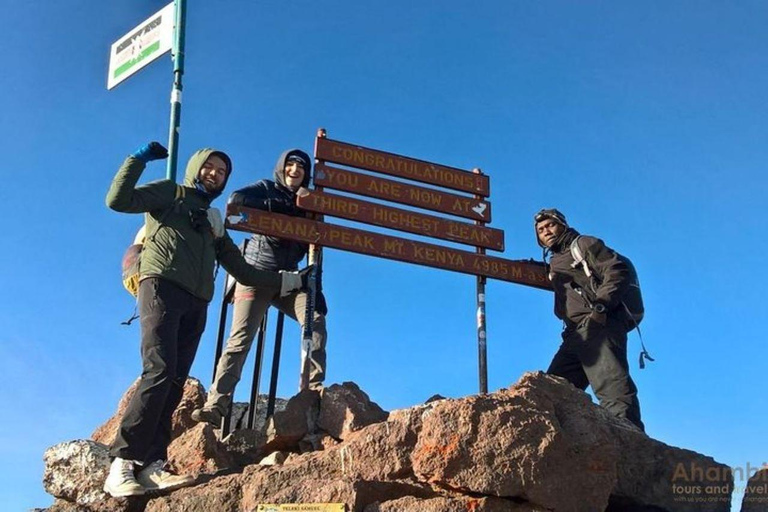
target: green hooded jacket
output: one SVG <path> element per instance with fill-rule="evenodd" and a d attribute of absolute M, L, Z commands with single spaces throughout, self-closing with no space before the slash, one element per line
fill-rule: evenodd
<path fill-rule="evenodd" d="M 231 160 L 223 152 L 208 148 L 194 152 L 187 165 L 183 187 L 168 179 L 155 181 L 140 186 L 136 185 L 145 167 L 144 162 L 131 156 L 126 159 L 113 180 L 106 198 L 106 205 L 115 211 L 127 213 L 145 213 L 146 237 L 141 255 L 140 278 L 157 277 L 171 281 L 200 299 L 209 301 L 213 298 L 215 264 L 217 260 L 237 281 L 250 286 L 269 288 L 279 291 L 282 277 L 277 273 L 257 270 L 246 262 L 237 247 L 227 233 L 215 240 L 206 216 L 202 216 L 203 226 L 194 227 L 191 213 L 207 209 L 218 194 L 205 194 L 195 187 L 200 169 L 211 153 L 221 157 L 228 165 L 227 181 L 231 173 Z"/>

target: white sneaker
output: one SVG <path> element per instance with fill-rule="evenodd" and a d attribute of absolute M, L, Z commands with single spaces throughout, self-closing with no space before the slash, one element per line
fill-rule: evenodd
<path fill-rule="evenodd" d="M 114 497 L 123 497 L 144 495 L 146 490 L 142 485 L 138 483 L 134 474 L 134 461 L 119 458 L 115 458 L 110 466 L 110 470 L 104 485 L 103 491 Z"/>
<path fill-rule="evenodd" d="M 138 483 L 148 490 L 172 490 L 191 485 L 196 479 L 190 475 L 176 475 L 164 469 L 165 461 L 157 460 L 148 465 L 140 471 L 137 476 Z"/>

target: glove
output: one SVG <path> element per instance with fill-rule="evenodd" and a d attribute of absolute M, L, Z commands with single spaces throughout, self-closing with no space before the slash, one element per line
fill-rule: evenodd
<path fill-rule="evenodd" d="M 282 278 L 281 289 L 280 296 L 284 297 L 298 290 L 307 289 L 309 276 L 315 265 L 309 265 L 309 266 L 299 271 L 280 271 Z"/>
<path fill-rule="evenodd" d="M 140 147 L 131 156 L 145 163 L 155 160 L 168 158 L 168 151 L 162 144 L 153 141 Z"/>
<path fill-rule="evenodd" d="M 217 208 L 208 208 L 206 212 L 208 220 L 210 224 L 213 235 L 215 239 L 221 238 L 225 233 L 225 228 L 221 213 Z"/>

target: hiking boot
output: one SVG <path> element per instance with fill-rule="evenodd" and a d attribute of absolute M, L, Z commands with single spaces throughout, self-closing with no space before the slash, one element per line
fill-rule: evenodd
<path fill-rule="evenodd" d="M 157 460 L 148 465 L 138 472 L 137 478 L 138 482 L 147 490 L 172 490 L 188 486 L 194 483 L 195 479 L 192 475 L 176 475 L 164 469 L 165 461 Z"/>
<path fill-rule="evenodd" d="M 192 419 L 197 422 L 205 422 L 210 424 L 217 428 L 221 427 L 223 415 L 216 407 L 208 408 L 210 407 L 202 407 L 194 410 L 191 415 Z"/>
<path fill-rule="evenodd" d="M 145 495 L 146 490 L 137 480 L 134 474 L 134 461 L 119 458 L 115 458 L 110 466 L 110 470 L 104 485 L 103 490 L 113 497 L 124 497 Z"/>

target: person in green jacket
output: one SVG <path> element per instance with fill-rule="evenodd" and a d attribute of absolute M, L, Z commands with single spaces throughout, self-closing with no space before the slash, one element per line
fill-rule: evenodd
<path fill-rule="evenodd" d="M 232 171 L 231 159 L 223 152 L 213 149 L 202 149 L 193 154 L 187 166 L 183 186 L 167 179 L 136 186 L 148 161 L 167 158 L 168 152 L 160 143 L 152 142 L 142 147 L 126 159 L 113 180 L 106 198 L 106 206 L 120 213 L 145 213 L 146 235 L 141 255 L 138 304 L 141 326 L 141 349 L 143 369 L 137 390 L 129 402 L 110 452 L 114 459 L 104 486 L 104 491 L 115 497 L 143 495 L 148 490 L 168 490 L 190 485 L 195 480 L 191 477 L 174 474 L 164 468 L 171 437 L 171 417 L 179 402 L 206 323 L 207 307 L 213 295 L 215 266 L 217 261 L 238 281 L 249 286 L 268 288 L 286 295 L 305 286 L 307 271 L 278 273 L 258 270 L 247 263 L 225 230 L 219 211 L 210 207 L 210 203 L 221 194 Z"/>

